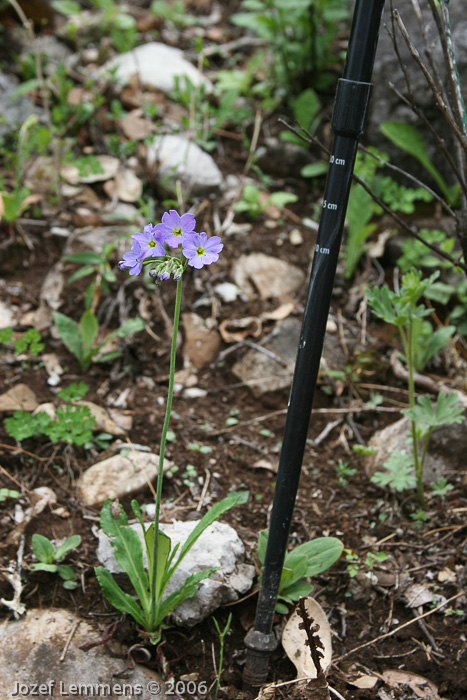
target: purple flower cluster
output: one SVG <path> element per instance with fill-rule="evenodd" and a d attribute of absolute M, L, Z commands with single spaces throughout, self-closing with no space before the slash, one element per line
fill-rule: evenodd
<path fill-rule="evenodd" d="M 133 241 L 131 251 L 125 253 L 118 265 L 121 270 L 129 270 L 130 275 L 139 275 L 142 270 L 144 261 L 150 258 L 165 258 L 166 262 L 157 260 L 155 275 L 159 280 L 168 280 L 172 272 L 176 278 L 174 267 L 175 259 L 168 255 L 164 246 L 174 249 L 181 247 L 183 256 L 187 259 L 187 264 L 197 269 L 217 261 L 220 253 L 223 248 L 220 237 L 214 236 L 208 238 L 205 232 L 199 233 L 195 231 L 196 222 L 193 214 L 187 213 L 180 216 L 176 210 L 171 210 L 162 216 L 162 222 L 154 226 L 150 224 L 145 226 L 142 233 L 136 233 L 131 236 Z"/>

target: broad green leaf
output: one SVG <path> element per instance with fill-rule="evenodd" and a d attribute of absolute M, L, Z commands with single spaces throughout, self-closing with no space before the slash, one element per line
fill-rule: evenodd
<path fill-rule="evenodd" d="M 285 590 L 285 594 L 281 595 L 280 598 L 285 598 L 289 600 L 293 603 L 297 602 L 300 597 L 304 597 L 310 594 L 313 589 L 313 585 L 306 581 L 302 579 L 297 581 L 289 586 Z"/>
<path fill-rule="evenodd" d="M 89 360 L 96 351 L 93 347 L 98 331 L 98 322 L 96 316 L 90 309 L 86 309 L 83 314 L 80 321 L 80 326 L 83 348 L 83 357 L 84 361 Z"/>
<path fill-rule="evenodd" d="M 83 369 L 83 344 L 81 335 L 80 326 L 74 320 L 59 312 L 54 312 L 53 315 L 54 323 L 61 339 L 70 352 L 73 354 Z"/>
<path fill-rule="evenodd" d="M 66 581 L 70 581 L 77 580 L 78 576 L 74 569 L 70 566 L 61 564 L 63 565 L 58 566 L 58 573 L 61 578 Z"/>
<path fill-rule="evenodd" d="M 174 571 L 180 564 L 182 560 L 206 528 L 221 517 L 226 512 L 230 510 L 237 505 L 241 505 L 247 502 L 249 495 L 248 491 L 236 492 L 229 495 L 210 509 L 197 524 L 181 548 L 179 556 L 175 564 L 170 570 L 169 575 L 171 577 Z"/>
<path fill-rule="evenodd" d="M 52 5 L 53 9 L 57 12 L 66 16 L 77 15 L 81 13 L 82 9 L 78 3 L 73 0 L 53 0 Z"/>
<path fill-rule="evenodd" d="M 42 563 L 33 563 L 30 568 L 34 571 L 45 571 L 51 573 L 56 573 L 58 569 L 58 565 L 54 564 Z"/>
<path fill-rule="evenodd" d="M 90 265 L 94 266 L 98 265 L 103 262 L 102 256 L 96 253 L 87 252 L 77 254 L 65 256 L 64 260 L 75 263 L 85 265 Z"/>
<path fill-rule="evenodd" d="M 275 192 L 270 195 L 269 200 L 271 203 L 281 209 L 290 203 L 296 202 L 298 200 L 298 196 L 292 193 L 284 192 Z"/>
<path fill-rule="evenodd" d="M 56 552 L 55 548 L 49 539 L 39 534 L 34 534 L 32 537 L 32 546 L 33 552 L 36 557 L 41 563 L 50 564 L 54 563 Z"/>
<path fill-rule="evenodd" d="M 307 560 L 306 556 L 299 556 L 297 557 L 293 556 L 294 550 L 286 555 L 282 572 L 279 590 L 283 595 L 286 588 L 306 576 L 307 568 Z M 284 576 L 289 571 L 291 572 L 291 576 Z"/>
<path fill-rule="evenodd" d="M 81 535 L 73 535 L 67 539 L 65 543 L 60 546 L 56 551 L 55 556 L 55 561 L 61 561 L 67 553 L 78 547 L 81 543 Z"/>
<path fill-rule="evenodd" d="M 418 130 L 409 124 L 397 122 L 392 122 L 388 121 L 380 125 L 381 132 L 393 143 L 402 150 L 416 158 L 433 178 L 448 203 L 452 203 L 452 198 L 453 194 L 446 184 L 443 178 L 431 161 L 424 142 Z"/>
<path fill-rule="evenodd" d="M 94 266 L 84 266 L 79 269 L 73 274 L 70 277 L 67 281 L 67 284 L 71 284 L 76 281 L 92 274 L 96 271 Z"/>
<path fill-rule="evenodd" d="M 146 629 L 147 625 L 143 610 L 133 598 L 122 590 L 115 581 L 109 571 L 103 567 L 95 567 L 95 571 L 96 577 L 102 589 L 104 596 L 113 607 L 122 612 L 129 614 L 142 628 Z"/>
<path fill-rule="evenodd" d="M 127 516 L 121 506 L 118 516 L 113 518 L 110 499 L 107 499 L 101 511 L 100 525 L 103 531 L 109 537 L 114 550 L 114 554 L 117 562 L 123 570 L 127 573 L 144 610 L 149 610 L 149 581 L 144 566 L 142 545 L 138 533 L 128 525 Z"/>
<path fill-rule="evenodd" d="M 262 530 L 259 534 L 257 554 L 259 562 L 263 567 L 265 558 L 267 542 L 268 534 L 268 530 Z"/>
<path fill-rule="evenodd" d="M 328 169 L 327 163 L 322 162 L 312 163 L 306 165 L 302 168 L 300 173 L 302 177 L 311 178 L 318 177 L 326 174 Z M 284 140 L 289 140 L 283 138 L 282 135 L 285 132 L 281 132 L 281 137 Z"/>
<path fill-rule="evenodd" d="M 304 543 L 296 547 L 293 551 L 295 555 L 306 556 L 308 561 L 306 573 L 306 577 L 311 577 L 323 572 L 330 568 L 341 556 L 343 549 L 343 544 L 339 539 L 332 537 L 321 537 Z"/>
<path fill-rule="evenodd" d="M 165 575 L 167 571 L 167 566 L 171 550 L 171 541 L 169 537 L 159 529 L 158 537 L 157 550 L 156 575 L 156 584 L 154 593 L 156 600 L 159 600 L 165 588 L 164 584 L 165 580 Z M 145 540 L 148 559 L 148 569 L 150 578 L 154 559 L 154 522 L 148 529 L 145 534 Z"/>

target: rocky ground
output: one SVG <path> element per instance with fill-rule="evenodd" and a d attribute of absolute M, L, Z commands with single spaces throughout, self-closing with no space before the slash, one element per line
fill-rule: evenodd
<path fill-rule="evenodd" d="M 209 152 L 195 144 L 189 105 L 174 101 L 175 75 L 188 73 L 205 101 L 216 81 L 216 70 L 228 67 L 230 54 L 213 54 L 208 68 L 199 73 L 192 42 L 197 30 L 208 46 L 220 47 L 243 36 L 228 20 L 236 4 L 187 3 L 200 21 L 196 29 L 154 20 L 143 2 L 132 8 L 143 48 L 122 58 L 89 26 L 71 42 L 60 34 L 64 19 L 52 13 L 53 30 L 34 15 L 40 50 L 50 56 L 49 73 L 64 60 L 71 83 L 61 107 L 66 113 L 55 153 L 27 155 L 20 174 L 34 198 L 15 223 L 2 222 L 0 233 L 0 328 L 13 328 L 13 337 L 2 345 L 0 383 L 0 487 L 7 490 L 0 504 L 2 654 L 6 670 L 2 698 L 32 694 L 31 683 L 44 684 L 42 697 L 58 697 L 73 684 L 108 679 L 136 662 L 137 668 L 117 678 L 146 687 L 141 697 L 154 697 L 148 683 L 166 683 L 160 694 L 214 698 L 220 647 L 213 616 L 222 630 L 233 613 L 225 647 L 219 698 L 255 697 L 242 690 L 246 632 L 253 626 L 258 587 L 257 534 L 268 526 L 294 360 L 314 247 L 323 181 L 306 180 L 299 175 L 302 164 L 319 160 L 319 153 L 287 146 L 277 138 L 286 108 L 249 116 L 242 123 L 226 122 L 211 135 L 215 147 Z M 415 491 L 392 492 L 369 481 L 386 457 L 366 461 L 351 449 L 356 444 L 394 445 L 382 430 L 396 423 L 407 404 L 407 382 L 391 353 L 400 346 L 398 332 L 369 315 L 362 288 L 385 279 L 391 284 L 396 255 L 382 243 L 393 222 L 382 216 L 373 235 L 374 252 L 363 256 L 353 280 L 344 280 L 342 260 L 337 273 L 320 374 L 291 531 L 290 547 L 322 535 L 340 538 L 347 552 L 333 567 L 313 580 L 313 595 L 326 613 L 332 636 L 332 663 L 327 674 L 332 698 L 464 700 L 467 694 L 465 592 L 467 557 L 466 522 L 465 423 L 440 431 L 431 444 L 424 520 L 412 518 L 419 508 Z M 118 498 L 128 513 L 132 497 L 150 508 L 166 397 L 175 284 L 130 278 L 116 267 L 133 233 L 171 207 L 195 212 L 199 230 L 222 236 L 224 248 L 217 264 L 185 274 L 174 402 L 161 520 L 194 522 L 211 506 L 232 491 L 249 491 L 249 501 L 221 518 L 241 543 L 233 569 L 249 576 L 196 626 L 169 626 L 157 651 L 143 647 L 131 623 L 107 606 L 97 582 L 99 511 L 106 497 Z M 106 287 L 94 291 L 92 306 L 99 320 L 101 338 L 133 317 L 142 317 L 145 329 L 105 347 L 120 352 L 107 362 L 93 362 L 85 372 L 60 339 L 52 320 L 55 310 L 79 321 L 91 276 L 68 282 L 79 266 L 66 258 L 86 251 L 100 255 L 108 243 L 113 248 L 100 271 L 113 270 Z M 16 410 L 56 412 L 62 402 L 57 391 L 83 381 L 87 388 L 84 401 L 96 419 L 93 439 L 82 446 L 40 436 L 14 440 L 2 423 Z M 56 574 L 33 570 L 32 537 L 36 532 L 58 542 L 78 534 L 82 542 L 65 560 L 78 573 L 77 586 L 68 590 Z M 424 371 L 432 386 L 465 393 L 466 339 L 458 334 Z M 9 15 L 3 16 L 2 79 L 6 95 L 16 89 L 19 69 L 8 69 L 13 53 L 25 56 L 29 47 L 24 29 Z M 268 697 L 292 695 L 297 670 L 280 645 L 271 658 Z M 46 123 L 40 91 L 36 88 L 18 100 L 10 120 L 23 122 L 32 109 Z M 266 190 L 256 217 L 235 210 L 246 182 Z M 412 224 L 448 226 L 431 202 L 412 215 Z M 13 346 L 31 327 L 39 332 L 44 346 L 36 353 Z M 108 87 L 101 75 L 109 60 L 122 78 L 140 71 L 126 86 Z M 15 164 L 5 139 L 2 166 L 4 190 L 13 185 Z M 442 476 L 454 487 L 445 496 L 430 495 L 428 483 Z M 79 123 L 76 107 L 96 100 L 103 97 L 92 118 Z M 332 93 L 324 97 L 322 139 L 328 139 Z M 279 191 L 298 196 L 283 207 L 273 203 L 268 195 Z M 262 184 L 252 165 L 251 153 L 268 180 Z M 277 614 L 274 627 L 279 636 L 287 617 Z M 107 135 L 117 133 L 119 147 L 111 152 Z M 404 440 L 404 426 L 397 423 L 392 439 Z M 82 645 L 107 639 L 106 645 L 80 650 Z M 76 159 L 63 159 L 63 149 L 72 149 Z M 55 191 L 58 155 L 62 179 Z M 82 156 L 96 159 L 82 168 Z M 55 678 L 57 690 L 45 686 Z M 167 70 L 153 71 L 161 61 Z M 400 245 L 401 231 L 392 238 Z"/>

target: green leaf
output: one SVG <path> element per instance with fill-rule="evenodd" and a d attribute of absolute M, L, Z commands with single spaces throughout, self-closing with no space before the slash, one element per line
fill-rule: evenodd
<path fill-rule="evenodd" d="M 326 163 L 322 162 L 312 163 L 303 166 L 300 173 L 302 177 L 308 178 L 312 178 L 319 177 L 327 173 L 328 167 Z"/>
<path fill-rule="evenodd" d="M 416 158 L 433 178 L 448 203 L 452 203 L 453 193 L 446 184 L 443 178 L 430 159 L 424 142 L 418 130 L 409 124 L 397 122 L 392 122 L 388 121 L 380 125 L 381 132 L 393 143 L 402 150 Z"/>
<path fill-rule="evenodd" d="M 83 371 L 85 372 L 83 350 L 83 344 L 80 327 L 74 320 L 59 312 L 53 312 L 53 318 L 58 334 L 65 345 L 78 361 Z"/>
<path fill-rule="evenodd" d="M 143 610 L 133 598 L 122 590 L 115 581 L 109 571 L 103 567 L 95 567 L 95 571 L 96 577 L 105 597 L 114 608 L 130 615 L 142 628 L 147 629 L 147 625 Z"/>
<path fill-rule="evenodd" d="M 42 563 L 48 564 L 52 564 L 55 560 L 56 552 L 55 548 L 48 538 L 39 534 L 34 534 L 32 537 L 32 546 L 33 552 L 37 559 Z"/>
<path fill-rule="evenodd" d="M 298 196 L 296 194 L 285 192 L 275 192 L 270 195 L 269 199 L 270 203 L 271 203 L 281 209 L 290 203 L 296 202 L 298 200 Z"/>
<path fill-rule="evenodd" d="M 53 0 L 52 5 L 53 9 L 57 12 L 66 16 L 76 15 L 80 14 L 82 8 L 78 3 L 73 0 Z"/>
<path fill-rule="evenodd" d="M 434 409 L 428 394 L 417 398 L 417 405 L 412 408 L 402 411 L 403 414 L 410 417 L 413 421 L 432 428 L 452 423 L 461 424 L 464 420 L 464 411 L 462 406 L 458 402 L 457 394 L 453 393 L 446 394 L 442 392 L 438 395 L 436 404 Z"/>
<path fill-rule="evenodd" d="M 90 359 L 96 351 L 93 347 L 98 331 L 98 322 L 94 313 L 90 310 L 86 309 L 83 314 L 80 321 L 80 329 L 82 341 L 83 357 L 84 362 L 90 361 Z"/>
<path fill-rule="evenodd" d="M 149 610 L 149 581 L 144 566 L 142 545 L 138 533 L 128 525 L 127 517 L 120 505 L 119 517 L 113 518 L 110 499 L 107 499 L 101 511 L 100 525 L 103 531 L 109 538 L 113 547 L 116 560 L 120 567 L 127 573 L 144 610 Z"/>
<path fill-rule="evenodd" d="M 63 565 L 58 566 L 58 573 L 61 578 L 66 581 L 75 581 L 78 577 L 78 576 L 74 569 L 70 566 L 61 564 Z"/>
<path fill-rule="evenodd" d="M 416 478 L 414 472 L 414 460 L 412 454 L 406 454 L 396 450 L 387 461 L 383 465 L 387 471 L 383 472 L 376 472 L 371 478 L 371 482 L 384 487 L 388 486 L 398 492 L 401 492 L 405 490 L 415 488 L 416 484 Z"/>
<path fill-rule="evenodd" d="M 297 581 L 286 588 L 285 596 L 280 596 L 281 598 L 285 598 L 289 600 L 293 603 L 297 602 L 300 599 L 298 598 L 307 596 L 311 593 L 313 589 L 313 585 L 302 579 Z"/>
<path fill-rule="evenodd" d="M 67 281 L 67 284 L 71 284 L 76 281 L 92 274 L 95 272 L 95 267 L 91 266 L 84 266 L 79 269 L 73 274 L 70 277 Z"/>
<path fill-rule="evenodd" d="M 283 594 L 288 587 L 306 576 L 307 566 L 307 556 L 295 556 L 295 550 L 293 550 L 286 554 L 280 582 L 279 591 Z"/>
<path fill-rule="evenodd" d="M 292 552 L 297 556 L 306 556 L 308 563 L 306 573 L 307 577 L 315 576 L 329 569 L 341 556 L 343 549 L 343 544 L 339 539 L 332 537 L 321 537 L 304 543 L 296 547 Z"/>
<path fill-rule="evenodd" d="M 157 548 L 156 577 L 156 582 L 154 594 L 156 601 L 160 600 L 167 584 L 166 576 L 169 558 L 171 551 L 171 541 L 169 537 L 159 529 Z M 154 523 L 152 523 L 145 534 L 145 540 L 148 559 L 148 571 L 151 572 L 154 558 Z"/>
<path fill-rule="evenodd" d="M 64 557 L 67 554 L 74 549 L 78 547 L 81 543 L 81 535 L 73 535 L 67 539 L 65 543 L 60 546 L 56 551 L 55 556 L 55 561 L 61 561 Z"/>
<path fill-rule="evenodd" d="M 242 492 L 236 492 L 229 495 L 210 509 L 197 524 L 181 548 L 180 553 L 176 562 L 169 572 L 169 579 L 175 570 L 180 564 L 182 560 L 206 528 L 221 517 L 226 512 L 230 510 L 237 505 L 241 505 L 247 502 L 249 495 L 247 490 Z"/>
<path fill-rule="evenodd" d="M 34 571 L 43 571 L 51 573 L 56 573 L 58 569 L 58 565 L 54 564 L 42 563 L 33 563 L 31 566 L 31 570 Z"/>
<path fill-rule="evenodd" d="M 64 260 L 75 263 L 85 265 L 92 265 L 93 269 L 103 261 L 102 256 L 96 253 L 88 252 L 84 252 L 77 254 L 64 256 Z"/>

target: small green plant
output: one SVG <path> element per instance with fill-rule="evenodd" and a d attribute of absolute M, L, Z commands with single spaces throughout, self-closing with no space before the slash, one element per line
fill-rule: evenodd
<path fill-rule="evenodd" d="M 0 502 L 2 502 L 8 499 L 8 498 L 17 499 L 20 497 L 20 493 L 16 490 L 11 490 L 7 488 L 0 488 Z"/>
<path fill-rule="evenodd" d="M 380 129 L 384 136 L 400 149 L 417 159 L 434 181 L 446 201 L 450 205 L 455 205 L 458 200 L 460 192 L 460 187 L 458 184 L 451 187 L 447 185 L 442 176 L 431 161 L 423 139 L 418 130 L 410 124 L 398 122 L 392 122 L 388 121 L 380 125 Z"/>
<path fill-rule="evenodd" d="M 87 406 L 78 405 L 74 406 L 68 404 L 57 409 L 55 419 L 52 419 L 46 412 L 39 412 L 34 415 L 30 413 L 20 410 L 15 411 L 11 417 L 5 419 L 4 423 L 7 433 L 20 443 L 28 438 L 46 436 L 53 442 L 63 442 L 67 444 L 80 446 L 90 444 L 93 440 L 93 428 L 96 420 Z M 65 401 L 78 401 L 87 393 L 87 386 L 81 382 L 78 386 L 74 383 L 67 388 L 58 392 L 59 397 Z"/>
<path fill-rule="evenodd" d="M 422 480 L 424 464 L 430 436 L 434 428 L 452 423 L 461 423 L 463 419 L 463 409 L 457 402 L 457 395 L 440 393 L 434 408 L 428 395 L 419 397 L 415 402 L 414 374 L 417 356 L 429 360 L 440 348 L 440 343 L 446 336 L 441 337 L 439 331 L 435 331 L 428 339 L 421 331 L 424 318 L 430 314 L 430 310 L 418 303 L 428 287 L 437 279 L 439 273 L 435 272 L 431 277 L 423 280 L 421 271 L 412 271 L 402 276 L 402 283 L 399 293 L 391 292 L 387 286 L 365 290 L 371 309 L 379 318 L 397 327 L 401 338 L 408 371 L 409 399 L 409 408 L 401 412 L 410 419 L 411 428 L 410 432 L 411 450 L 409 455 L 399 452 L 394 453 L 385 465 L 387 472 L 376 472 L 371 479 L 376 483 L 388 485 L 399 490 L 411 487 L 409 464 L 410 460 L 415 473 L 415 479 L 420 505 L 424 506 L 424 496 Z M 426 344 L 421 354 L 418 346 L 422 343 Z"/>
<path fill-rule="evenodd" d="M 324 90 L 335 82 L 335 76 L 327 69 L 335 60 L 333 41 L 338 32 L 345 28 L 348 15 L 348 6 L 344 0 L 243 0 L 242 7 L 243 11 L 232 16 L 231 20 L 234 24 L 252 32 L 269 43 L 268 52 L 261 52 L 263 71 L 267 76 L 267 80 L 275 85 L 278 92 L 288 96 L 297 94 L 306 87 L 311 86 L 315 89 Z"/>
<path fill-rule="evenodd" d="M 439 497 L 443 500 L 449 492 L 451 492 L 454 488 L 453 484 L 448 483 L 444 477 L 439 477 L 436 482 L 431 482 L 430 485 L 432 492 L 432 496 Z"/>
<path fill-rule="evenodd" d="M 285 192 L 275 192 L 268 196 L 253 184 L 246 184 L 243 190 L 241 199 L 235 204 L 234 209 L 237 213 L 246 213 L 250 218 L 254 219 L 262 215 L 269 205 L 274 205 L 281 209 L 290 203 L 296 202 L 298 198 L 296 194 Z"/>
<path fill-rule="evenodd" d="M 344 552 L 344 557 L 346 561 L 350 562 L 347 567 L 347 571 L 350 577 L 353 578 L 360 572 L 362 566 L 371 571 L 377 563 L 383 563 L 388 559 L 388 555 L 382 552 L 375 553 L 370 551 L 366 554 L 362 562 L 359 556 L 354 550 L 345 547 Z"/>
<path fill-rule="evenodd" d="M 239 492 L 230 495 L 210 509 L 197 524 L 183 545 L 172 548 L 170 538 L 159 529 L 157 540 L 157 549 L 154 548 L 154 522 L 146 528 L 137 501 L 132 501 L 132 509 L 140 524 L 144 535 L 143 540 L 148 560 L 148 574 L 143 564 L 143 546 L 137 533 L 128 523 L 127 517 L 121 505 L 118 517 L 113 517 L 111 499 L 106 500 L 101 512 L 101 528 L 110 539 L 118 563 L 127 574 L 139 601 L 121 589 L 107 569 L 98 566 L 95 570 L 97 578 L 106 598 L 115 608 L 132 616 L 141 630 L 145 632 L 152 644 L 158 644 L 167 616 L 184 600 L 193 597 L 197 590 L 200 581 L 212 575 L 216 568 L 207 569 L 190 575 L 181 587 L 163 599 L 163 595 L 170 580 L 183 559 L 206 528 L 234 506 L 247 502 L 248 492 Z"/>
<path fill-rule="evenodd" d="M 115 247 L 114 243 L 105 245 L 101 254 L 89 252 L 80 253 L 63 257 L 65 260 L 82 266 L 67 280 L 67 284 L 71 284 L 78 280 L 94 274 L 94 277 L 87 289 L 85 295 L 85 308 L 95 312 L 101 293 L 110 294 L 109 284 L 116 282 L 116 276 L 109 263 L 109 259 Z"/>
<path fill-rule="evenodd" d="M 45 129 L 39 125 L 39 121 L 37 115 L 30 115 L 23 123 L 19 130 L 16 154 L 13 166 L 15 173 L 14 185 L 12 191 L 6 191 L 2 183 L 0 181 L 0 221 L 2 220 L 8 224 L 13 224 L 37 199 L 33 196 L 28 188 L 23 185 L 23 171 L 25 161 L 34 146 L 42 151 L 47 147 L 50 137 Z"/>
<path fill-rule="evenodd" d="M 27 353 L 34 357 L 38 356 L 44 350 L 45 346 L 42 342 L 41 334 L 35 329 L 31 328 L 14 341 L 13 347 L 16 354 L 23 354 Z M 0 345 L 12 345 L 13 333 L 11 328 L 5 328 L 0 331 Z"/>
<path fill-rule="evenodd" d="M 218 672 L 216 682 L 215 693 L 214 697 L 217 698 L 220 686 L 221 677 L 223 668 L 224 648 L 224 644 L 225 638 L 228 633 L 230 629 L 232 618 L 232 613 L 230 613 L 227 620 L 226 624 L 222 632 L 217 621 L 213 616 L 213 622 L 215 626 L 219 639 L 219 655 Z"/>
<path fill-rule="evenodd" d="M 339 482 L 341 486 L 346 486 L 348 483 L 348 478 L 356 474 L 357 473 L 357 469 L 349 467 L 349 462 L 344 462 L 340 458 L 335 466 Z"/>
<path fill-rule="evenodd" d="M 81 537 L 78 535 L 74 535 L 68 538 L 62 545 L 57 548 L 47 537 L 36 533 L 32 537 L 32 546 L 33 552 L 39 563 L 33 563 L 30 568 L 34 571 L 44 571 L 52 573 L 57 573 L 63 581 L 64 588 L 71 590 L 76 588 L 78 584 L 77 580 L 78 576 L 72 567 L 60 563 L 64 557 L 81 544 Z"/>
<path fill-rule="evenodd" d="M 343 544 L 335 537 L 322 537 L 303 543 L 286 554 L 280 581 L 278 599 L 276 606 L 276 613 L 287 614 L 289 609 L 285 603 L 289 605 L 295 604 L 301 597 L 309 595 L 313 589 L 313 585 L 305 579 L 315 576 L 331 567 L 341 556 L 343 549 Z M 263 567 L 266 551 L 268 534 L 267 530 L 260 531 L 257 554 L 259 562 Z"/>
<path fill-rule="evenodd" d="M 53 317 L 57 332 L 65 345 L 78 361 L 82 372 L 87 372 L 93 361 L 102 362 L 107 362 L 121 356 L 121 350 L 115 350 L 107 353 L 99 354 L 105 345 L 115 338 L 125 338 L 144 329 L 144 322 L 141 318 L 130 319 L 118 329 L 108 334 L 101 342 L 97 342 L 99 327 L 97 317 L 90 309 L 86 309 L 78 323 L 60 312 L 54 312 Z"/>
<path fill-rule="evenodd" d="M 115 48 L 120 52 L 125 52 L 130 50 L 135 47 L 137 33 L 135 20 L 128 12 L 128 5 L 117 3 L 112 0 L 91 0 L 91 5 L 99 11 L 99 15 L 98 20 L 103 36 L 109 36 Z M 52 3 L 53 8 L 58 12 L 69 18 L 65 28 L 70 38 L 74 36 L 76 32 L 76 28 L 73 17 L 81 14 L 83 10 L 80 4 L 74 0 L 54 0 Z"/>

